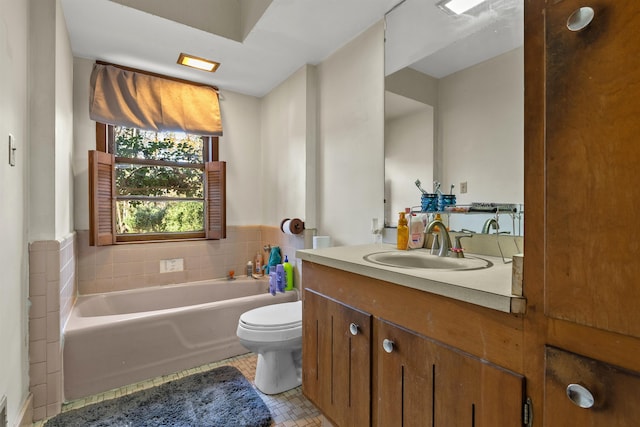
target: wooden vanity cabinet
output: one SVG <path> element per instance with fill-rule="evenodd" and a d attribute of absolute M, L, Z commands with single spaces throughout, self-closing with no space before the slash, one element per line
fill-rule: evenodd
<path fill-rule="evenodd" d="M 521 317 L 474 307 L 412 289 L 319 265 L 305 262 L 303 266 L 303 280 L 306 285 L 303 294 L 303 392 L 336 427 L 395 426 L 480 427 L 521 426 L 524 400 L 524 377 L 513 371 L 521 361 Z M 509 368 L 499 367 L 494 360 L 507 351 L 509 358 L 501 358 Z M 357 324 L 357 334 L 352 336 L 351 324 Z"/>

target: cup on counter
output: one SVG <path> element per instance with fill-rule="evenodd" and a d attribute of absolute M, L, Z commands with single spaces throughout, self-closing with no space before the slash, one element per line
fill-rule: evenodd
<path fill-rule="evenodd" d="M 441 194 L 438 196 L 437 209 L 439 211 L 445 211 L 445 208 L 451 206 L 455 206 L 456 204 L 456 196 L 453 194 Z"/>
<path fill-rule="evenodd" d="M 421 197 L 421 212 L 436 212 L 438 209 L 438 195 L 429 193 L 423 193 Z"/>

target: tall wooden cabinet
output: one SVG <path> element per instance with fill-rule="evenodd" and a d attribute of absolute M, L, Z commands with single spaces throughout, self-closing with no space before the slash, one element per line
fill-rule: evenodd
<path fill-rule="evenodd" d="M 524 284 L 528 304 L 525 325 L 526 353 L 532 356 L 526 361 L 528 392 L 534 400 L 535 425 L 636 426 L 640 417 L 637 403 L 640 398 L 640 286 L 640 230 L 636 223 L 636 210 L 640 195 L 637 173 L 640 162 L 640 37 L 640 4 L 631 1 L 603 0 L 581 1 L 575 0 L 535 1 L 525 2 L 525 203 L 527 207 Z M 591 15 L 592 19 L 582 30 L 574 31 L 568 27 Z"/>

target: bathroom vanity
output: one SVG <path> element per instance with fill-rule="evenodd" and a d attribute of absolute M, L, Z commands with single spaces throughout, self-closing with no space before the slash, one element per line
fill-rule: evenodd
<path fill-rule="evenodd" d="M 500 258 L 486 257 L 493 264 L 488 268 L 473 270 L 453 270 L 438 268 L 407 268 L 379 265 L 364 260 L 367 254 L 394 250 L 392 245 L 379 244 L 297 251 L 297 257 L 303 259 L 303 392 L 335 426 L 377 426 L 426 425 L 487 426 L 521 425 L 526 401 L 522 362 L 524 297 L 512 293 L 511 264 L 504 264 Z"/>

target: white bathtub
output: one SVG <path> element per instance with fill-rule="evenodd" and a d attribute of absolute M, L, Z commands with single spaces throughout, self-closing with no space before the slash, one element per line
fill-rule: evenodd
<path fill-rule="evenodd" d="M 297 290 L 274 296 L 267 293 L 268 281 L 243 278 L 232 280 L 215 280 L 82 296 L 78 297 L 64 331 L 63 358 L 64 399 L 68 401 L 147 379 L 235 356 L 249 352 L 237 341 L 236 330 L 240 315 L 246 311 L 264 305 L 298 300 Z"/>

